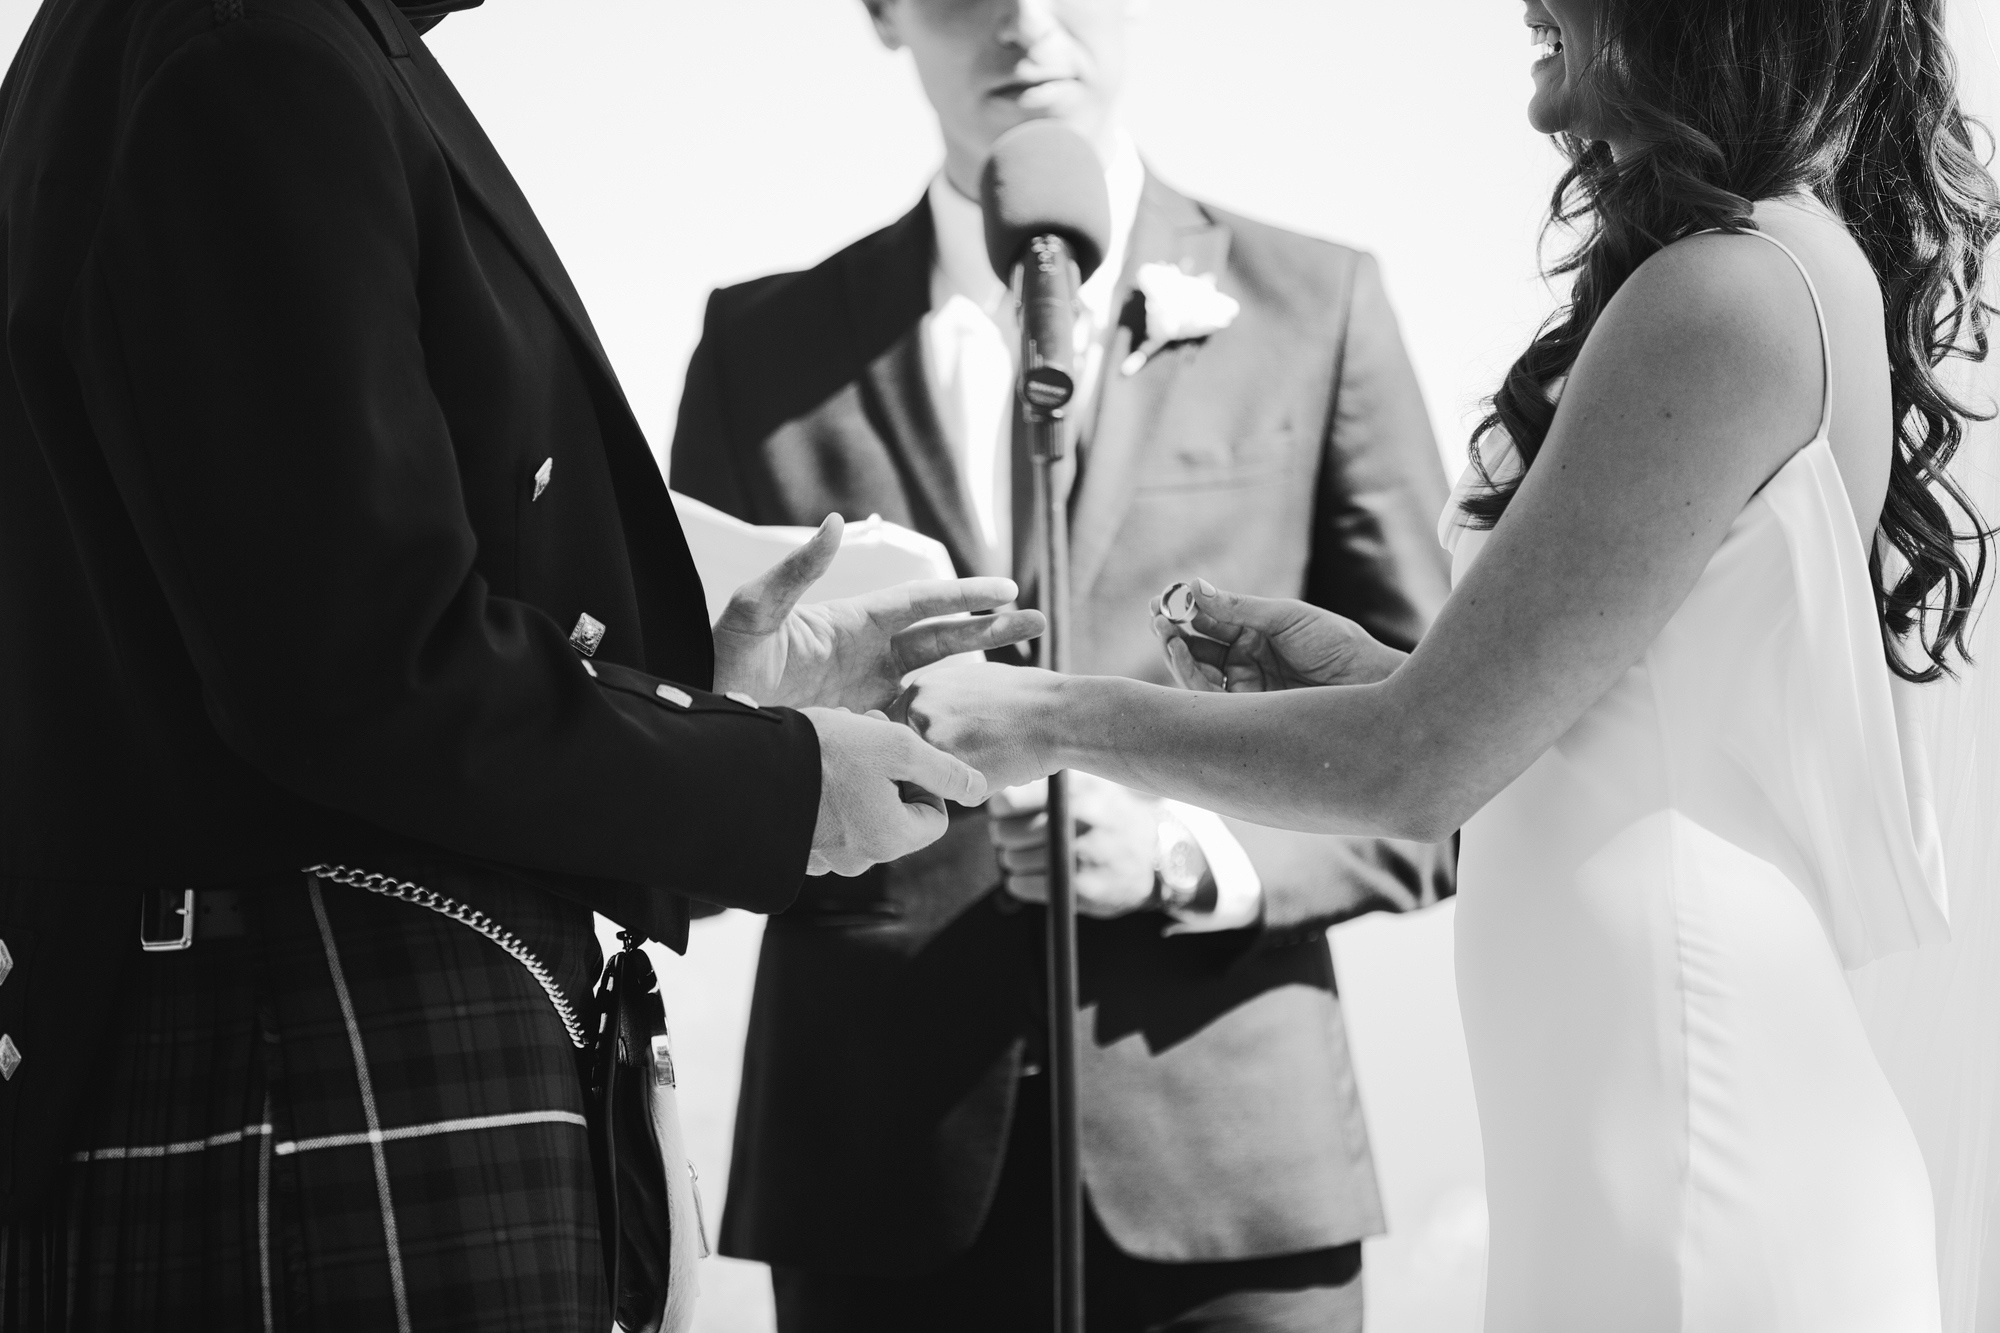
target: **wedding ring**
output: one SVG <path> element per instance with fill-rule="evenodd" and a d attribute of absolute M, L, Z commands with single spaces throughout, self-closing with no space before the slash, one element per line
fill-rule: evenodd
<path fill-rule="evenodd" d="M 1188 582 L 1176 582 L 1166 590 L 1161 599 L 1162 611 L 1166 619 L 1175 625 L 1186 626 L 1192 623 L 1196 611 L 1194 590 Z"/>

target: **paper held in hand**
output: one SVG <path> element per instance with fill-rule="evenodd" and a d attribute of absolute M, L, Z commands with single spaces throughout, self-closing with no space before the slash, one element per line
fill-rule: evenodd
<path fill-rule="evenodd" d="M 686 495 L 674 491 L 671 496 L 704 588 L 711 624 L 721 613 L 734 591 L 811 538 L 816 529 L 802 526 L 764 526 L 747 523 Z M 876 516 L 846 525 L 841 547 L 826 575 L 805 594 L 804 602 L 820 602 L 861 594 L 913 580 L 956 578 L 949 554 L 941 542 Z"/>

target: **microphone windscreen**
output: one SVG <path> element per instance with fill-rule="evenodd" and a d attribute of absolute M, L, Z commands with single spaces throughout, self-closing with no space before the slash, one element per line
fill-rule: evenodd
<path fill-rule="evenodd" d="M 1085 280 L 1101 265 L 1111 237 L 1110 210 L 1102 163 L 1090 145 L 1074 131 L 1054 120 L 1036 120 L 1015 127 L 998 138 L 981 173 L 981 200 L 989 261 L 1003 282 L 1009 282 L 1032 237 L 1054 233 L 1068 241 Z"/>

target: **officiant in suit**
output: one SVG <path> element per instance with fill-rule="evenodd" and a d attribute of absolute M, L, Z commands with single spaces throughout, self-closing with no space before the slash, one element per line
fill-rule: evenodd
<path fill-rule="evenodd" d="M 1434 526 L 1446 492 L 1425 408 L 1372 258 L 1254 222 L 1181 194 L 1148 171 L 1114 115 L 1127 29 L 1128 0 L 866 0 L 885 45 L 910 49 L 946 144 L 946 165 L 906 216 L 812 268 L 716 291 L 689 369 L 670 465 L 675 488 L 759 524 L 878 514 L 944 541 L 961 572 L 1029 571 L 1026 463 L 1012 435 L 1013 311 L 983 246 L 976 182 L 988 146 L 1027 117 L 1060 116 L 1100 148 L 1113 212 L 1111 256 L 1082 291 L 1083 379 L 1070 503 L 1076 670 L 1165 680 L 1147 602 L 1173 580 L 1204 575 L 1229 588 L 1307 599 L 1352 617 L 1385 642 L 1413 645 L 1448 591 Z M 1360 1241 L 1384 1228 L 1324 930 L 1361 912 L 1419 908 L 1450 892 L 1453 849 L 1275 832 L 1080 778 L 1081 1074 L 1092 1333 L 1139 1329 L 1349 1330 L 1361 1324 Z M 961 812 L 939 844 L 856 878 L 820 880 L 766 928 L 749 1031 L 722 1252 L 771 1264 L 782 1333 L 1045 1329 L 1052 1308 L 1042 908 L 1045 858 L 1035 796 L 1017 794 L 998 811 Z"/>
<path fill-rule="evenodd" d="M 838 602 L 783 651 L 797 562 L 741 595 L 715 633 L 666 488 L 575 289 L 521 191 L 420 37 L 419 27 L 478 1 L 46 0 L 0 88 L 0 302 L 7 314 L 0 401 L 0 1328 L 606 1329 L 606 1228 L 640 1195 L 595 1185 L 604 1136 L 577 1061 L 595 1033 L 593 908 L 638 933 L 682 948 L 689 900 L 778 911 L 813 869 L 855 872 L 942 835 L 946 817 L 896 784 L 969 800 L 979 777 L 866 711 L 917 657 L 954 647 Z M 974 610 L 1015 595 L 1003 581 L 931 589 Z M 664 1253 L 628 1250 L 623 1273 L 664 1268 Z M 1033 630 L 949 625 L 945 637 Z"/>

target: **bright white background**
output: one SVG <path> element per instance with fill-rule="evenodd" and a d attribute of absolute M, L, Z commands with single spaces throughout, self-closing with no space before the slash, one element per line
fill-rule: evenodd
<path fill-rule="evenodd" d="M 941 154 L 935 132 L 907 61 L 880 51 L 855 0 L 489 0 L 483 9 L 451 18 L 430 40 L 511 165 L 568 265 L 657 452 L 666 453 L 684 365 L 709 287 L 778 268 L 804 265 L 900 214 L 916 199 Z M 1555 153 L 1524 124 L 1528 46 L 1514 0 L 1151 0 L 1141 21 L 1126 118 L 1154 169 L 1182 189 L 1256 217 L 1369 248 L 1381 259 L 1430 403 L 1446 465 L 1455 473 L 1477 402 L 1550 305 L 1534 264 L 1538 218 L 1556 171 Z M 1392 1231 L 1367 1252 L 1370 1327 L 1378 1333 L 1457 1333 L 1475 1329 L 1485 1237 L 1478 1140 L 1452 990 L 1449 907 L 1413 918 L 1373 918 L 1335 931 L 1334 946 Z M 734 914 L 697 927 L 689 958 L 661 961 L 684 1079 L 691 1144 L 715 1217 L 727 1175 L 730 1120 L 760 921 Z M 771 1323 L 762 1268 L 719 1261 L 707 1266 L 699 1333 L 762 1333 Z M 30 0 L 0 0 L 0 52 L 11 52 L 35 9 Z"/>
<path fill-rule="evenodd" d="M 941 155 L 934 127 L 906 59 L 880 50 L 856 0 L 489 0 L 482 10 L 452 17 L 429 39 L 523 183 L 576 280 L 650 436 L 665 451 L 684 364 L 711 285 L 805 264 L 901 214 L 915 200 Z M 1320 0 L 1151 0 L 1141 18 L 1126 117 L 1154 169 L 1181 188 L 1258 217 L 1367 247 L 1381 256 L 1447 446 L 1457 448 L 1468 410 L 1546 308 L 1532 260 L 1537 221 L 1556 158 L 1523 121 L 1529 51 L 1519 5 L 1507 0 L 1425 0 L 1421 35 L 1413 33 L 1407 7 Z"/>

